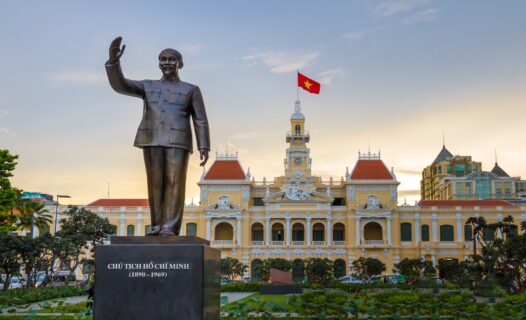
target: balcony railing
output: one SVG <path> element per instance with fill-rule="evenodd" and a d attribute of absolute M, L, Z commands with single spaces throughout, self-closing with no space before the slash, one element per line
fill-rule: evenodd
<path fill-rule="evenodd" d="M 272 245 L 275 246 L 282 246 L 284 245 L 284 241 L 272 241 Z"/>
<path fill-rule="evenodd" d="M 345 245 L 345 241 L 333 241 L 333 245 L 336 246 L 343 246 Z"/>
<path fill-rule="evenodd" d="M 324 241 L 313 241 L 313 245 L 316 246 L 324 246 L 326 242 Z"/>
<path fill-rule="evenodd" d="M 253 241 L 251 242 L 253 246 L 262 246 L 264 242 L 262 241 Z"/>
<path fill-rule="evenodd" d="M 402 241 L 400 242 L 401 246 L 412 246 L 412 241 Z"/>
<path fill-rule="evenodd" d="M 233 240 L 214 240 L 213 243 L 216 246 L 229 246 L 233 245 Z"/>
<path fill-rule="evenodd" d="M 304 241 L 292 241 L 292 245 L 295 246 L 302 246 L 304 245 Z"/>
<path fill-rule="evenodd" d="M 384 240 L 364 240 L 365 245 L 384 245 Z"/>

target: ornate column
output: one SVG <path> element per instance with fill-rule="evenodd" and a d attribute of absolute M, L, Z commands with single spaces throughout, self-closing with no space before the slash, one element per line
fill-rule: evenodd
<path fill-rule="evenodd" d="M 211 239 L 211 218 L 212 217 L 208 216 L 206 218 L 206 239 L 210 241 Z"/>
<path fill-rule="evenodd" d="M 137 236 L 141 236 L 143 235 L 142 220 L 143 220 L 142 215 L 142 208 L 138 208 L 137 216 L 136 221 L 137 219 L 137 229 L 136 234 Z"/>
<path fill-rule="evenodd" d="M 356 246 L 359 246 L 361 241 L 361 230 L 360 223 L 361 217 L 357 216 L 356 219 L 356 227 L 355 231 L 356 241 Z"/>
<path fill-rule="evenodd" d="M 392 218 L 390 217 L 386 217 L 387 227 L 387 241 L 389 246 L 393 245 L 392 244 Z"/>
<path fill-rule="evenodd" d="M 306 237 L 306 245 L 309 246 L 311 245 L 311 217 L 309 216 L 310 217 L 306 217 L 307 224 Z"/>
<path fill-rule="evenodd" d="M 237 246 L 241 246 L 242 242 L 242 234 L 241 221 L 241 217 L 238 217 L 236 218 L 237 222 L 237 228 L 236 226 L 237 232 Z"/>
<path fill-rule="evenodd" d="M 286 228 L 285 232 L 286 246 L 290 246 L 291 242 L 291 219 L 288 215 L 286 218 Z"/>
<path fill-rule="evenodd" d="M 329 215 L 327 218 L 327 245 L 330 246 L 332 245 L 332 216 Z"/>
<path fill-rule="evenodd" d="M 420 226 L 420 218 L 419 213 L 415 213 L 415 242 L 416 244 L 420 243 L 421 239 Z"/>
<path fill-rule="evenodd" d="M 456 215 L 456 220 L 457 238 L 456 236 L 457 241 L 455 242 L 462 242 L 464 241 L 463 237 L 462 218 L 461 214 L 459 211 Z"/>
<path fill-rule="evenodd" d="M 119 221 L 120 225 L 120 236 L 126 236 L 126 224 L 125 226 L 126 220 L 126 216 L 124 210 L 124 206 L 121 210 Z"/>
<path fill-rule="evenodd" d="M 270 236 L 271 232 L 270 227 L 270 217 L 267 213 L 265 220 L 265 243 L 267 247 L 270 246 Z"/>
<path fill-rule="evenodd" d="M 438 230 L 437 219 L 437 215 L 436 213 L 432 213 L 432 240 L 433 242 L 437 242 L 438 240 Z"/>

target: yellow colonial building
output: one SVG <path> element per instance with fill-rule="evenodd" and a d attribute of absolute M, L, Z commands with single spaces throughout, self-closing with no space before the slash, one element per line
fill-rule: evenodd
<path fill-rule="evenodd" d="M 212 246 L 220 249 L 223 257 L 234 257 L 251 267 L 267 258 L 278 257 L 292 260 L 313 257 L 330 258 L 350 273 L 349 267 L 353 260 L 363 257 L 375 257 L 386 263 L 387 273 L 391 273 L 394 265 L 402 259 L 419 257 L 437 263 L 439 259 L 446 258 L 467 259 L 472 252 L 472 230 L 466 223 L 467 219 L 474 216 L 483 216 L 490 222 L 498 221 L 509 215 L 513 216 L 517 225 L 526 220 L 526 207 L 513 204 L 504 200 L 422 200 L 417 206 L 398 206 L 397 190 L 399 183 L 393 170 L 389 170 L 381 159 L 380 154 L 359 153 L 354 166 L 340 181 L 324 181 L 319 177 L 312 175 L 311 169 L 313 165 L 308 145 L 310 136 L 305 127 L 305 117 L 300 109 L 300 103 L 296 102 L 295 110 L 290 119 L 290 128 L 285 137 L 288 144 L 285 154 L 283 175 L 268 181 L 254 181 L 249 170 L 245 171 L 237 154 L 217 155 L 215 161 L 198 182 L 201 191 L 199 205 L 186 205 L 182 235 L 195 235 L 210 240 Z M 88 208 L 106 217 L 116 226 L 118 235 L 144 235 L 150 227 L 150 217 L 147 199 L 101 199 L 87 205 Z M 479 170 L 479 164 L 466 159 L 465 163 L 470 164 L 475 171 Z M 439 161 L 446 171 L 447 164 Z"/>

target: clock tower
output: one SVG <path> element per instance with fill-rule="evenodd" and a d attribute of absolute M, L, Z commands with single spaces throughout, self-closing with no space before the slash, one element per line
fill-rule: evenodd
<path fill-rule="evenodd" d="M 290 122 L 291 124 L 291 129 L 287 133 L 286 138 L 286 142 L 290 144 L 286 151 L 286 157 L 284 161 L 285 167 L 285 175 L 288 176 L 294 174 L 298 174 L 306 176 L 311 176 L 311 165 L 310 150 L 307 146 L 307 144 L 310 140 L 310 136 L 308 132 L 305 131 L 305 117 L 301 111 L 300 102 L 298 99 L 295 103 L 295 111 L 291 116 Z"/>

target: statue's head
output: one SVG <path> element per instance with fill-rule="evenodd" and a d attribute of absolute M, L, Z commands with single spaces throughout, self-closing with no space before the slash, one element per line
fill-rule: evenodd
<path fill-rule="evenodd" d="M 161 51 L 159 55 L 159 67 L 161 70 L 165 79 L 170 80 L 178 76 L 178 70 L 183 67 L 183 59 L 181 53 L 176 50 L 168 48 Z"/>

